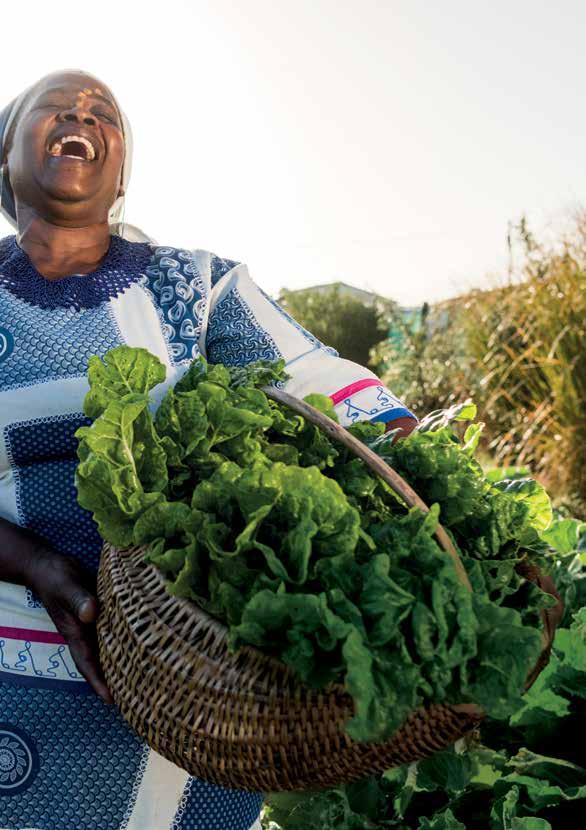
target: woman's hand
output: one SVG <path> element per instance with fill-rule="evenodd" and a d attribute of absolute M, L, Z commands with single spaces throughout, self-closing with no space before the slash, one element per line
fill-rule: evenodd
<path fill-rule="evenodd" d="M 40 599 L 59 632 L 66 640 L 76 666 L 100 698 L 107 703 L 115 703 L 106 685 L 99 662 L 97 637 L 95 625 L 99 611 L 96 587 L 96 577 L 76 560 L 47 548 L 37 549 L 28 562 L 26 572 L 26 584 Z"/>

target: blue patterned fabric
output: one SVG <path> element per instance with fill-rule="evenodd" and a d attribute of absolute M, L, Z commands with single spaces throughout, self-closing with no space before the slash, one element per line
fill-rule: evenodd
<path fill-rule="evenodd" d="M 39 757 L 36 745 L 26 732 L 13 724 L 0 722 L 0 792 L 14 796 L 31 786 L 39 771 Z"/>
<path fill-rule="evenodd" d="M 201 324 L 203 313 L 207 300 L 204 282 L 189 251 L 167 247 L 159 247 L 154 250 L 155 262 L 146 268 L 146 276 L 142 281 L 143 287 L 148 290 L 162 313 L 165 337 L 169 345 L 171 356 L 175 362 L 194 359 L 199 355 L 198 341 L 201 330 Z"/>
<path fill-rule="evenodd" d="M 211 288 L 215 287 L 219 280 L 225 276 L 228 272 L 241 263 L 228 259 L 222 258 L 216 255 L 212 255 L 210 264 L 211 280 Z"/>
<path fill-rule="evenodd" d="M 275 360 L 282 356 L 273 338 L 258 322 L 252 311 L 236 288 L 232 288 L 220 301 L 210 319 L 207 336 L 207 354 L 210 362 L 234 366 L 247 364 L 257 360 Z"/>
<path fill-rule="evenodd" d="M 0 684 L 0 711 L 3 722 L 0 726 L 0 827 L 5 828 L 42 828 L 48 830 L 115 830 L 121 826 L 144 750 L 144 745 L 126 726 L 118 710 L 105 704 L 95 696 L 79 696 L 60 691 Z"/>
<path fill-rule="evenodd" d="M 3 329 L 8 332 L 11 339 L 12 347 L 4 360 L 0 355 L 0 390 L 28 385 L 57 378 L 83 375 L 87 373 L 89 355 L 102 354 L 120 343 L 120 338 L 106 305 L 81 311 L 65 308 L 45 309 L 22 302 L 9 291 L 3 291 L 0 283 L 0 319 Z"/>
<path fill-rule="evenodd" d="M 320 348 L 332 355 L 338 357 L 338 352 L 332 347 L 326 346 L 285 311 L 279 303 L 278 303 L 263 290 L 259 289 L 260 292 L 265 298 L 279 313 L 287 322 L 303 335 L 304 338 L 315 348 Z"/>
<path fill-rule="evenodd" d="M 12 333 L 3 327 L 0 327 L 0 363 L 4 363 L 13 352 L 14 344 Z"/>
<path fill-rule="evenodd" d="M 131 815 L 149 749 L 130 731 L 116 708 L 105 704 L 95 696 L 81 697 L 58 691 L 9 686 L 0 683 L 0 822 L 2 830 L 20 830 L 25 827 L 52 830 L 120 830 Z M 261 794 L 224 789 L 190 777 L 169 830 L 249 830 L 259 813 L 262 802 Z M 161 827 L 144 827 L 144 830 L 168 830 Z"/>
<path fill-rule="evenodd" d="M 91 513 L 78 505 L 74 479 L 77 463 L 75 431 L 81 426 L 90 425 L 92 420 L 83 416 L 74 415 L 40 419 L 35 421 L 13 424 L 5 429 L 5 440 L 17 481 L 17 503 L 22 524 L 47 540 L 57 551 L 78 559 L 91 570 L 97 571 L 99 563 L 102 541 Z"/>
<path fill-rule="evenodd" d="M 0 240 L 0 283 L 26 302 L 44 309 L 69 308 L 95 308 L 105 301 L 119 295 L 142 275 L 152 256 L 152 246 L 148 243 L 133 243 L 111 234 L 109 250 L 98 268 L 90 274 L 70 276 L 55 280 L 48 280 L 36 270 L 25 251 L 21 249 L 14 235 Z"/>
<path fill-rule="evenodd" d="M 195 778 L 189 778 L 172 830 L 250 830 L 262 808 L 263 794 L 224 789 Z"/>

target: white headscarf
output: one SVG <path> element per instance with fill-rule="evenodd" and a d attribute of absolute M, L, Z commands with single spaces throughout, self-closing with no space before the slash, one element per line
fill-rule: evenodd
<path fill-rule="evenodd" d="M 124 222 L 125 195 L 117 197 L 109 211 L 109 223 L 111 232 L 131 241 L 140 242 L 156 242 L 153 238 L 148 236 L 139 228 Z M 2 159 L 4 144 L 12 125 L 19 114 L 29 94 L 38 82 L 30 86 L 0 112 L 0 160 Z M 132 161 L 133 142 L 131 126 L 125 114 L 114 96 L 114 101 L 120 116 L 125 147 L 125 153 L 122 170 L 122 186 L 125 194 L 129 183 Z M 17 221 L 14 197 L 8 178 L 2 175 L 2 167 L 0 167 L 0 211 L 12 226 L 17 229 Z M 71 72 L 85 74 L 82 70 L 63 70 L 64 74 Z"/>

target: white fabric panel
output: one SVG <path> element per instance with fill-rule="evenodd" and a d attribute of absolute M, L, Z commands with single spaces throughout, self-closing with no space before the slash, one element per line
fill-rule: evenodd
<path fill-rule="evenodd" d="M 1 465 L 2 461 L 2 449 L 3 439 L 0 439 L 0 517 L 14 524 L 18 524 L 18 512 L 16 498 L 16 482 L 12 469 L 2 469 Z"/>
<path fill-rule="evenodd" d="M 376 375 L 367 369 L 351 361 L 334 356 L 322 350 L 314 350 L 286 367 L 288 372 L 292 377 L 285 387 L 288 392 L 302 398 L 313 392 L 318 392 L 325 395 L 331 395 L 343 388 L 359 380 L 366 379 L 377 379 Z"/>
<path fill-rule="evenodd" d="M 0 606 L 2 617 L 1 621 L 3 625 L 25 628 L 29 627 L 36 630 L 51 632 L 58 631 L 44 608 L 26 606 L 26 587 L 0 581 Z M 56 651 L 54 644 L 51 651 Z"/>
<path fill-rule="evenodd" d="M 131 815 L 128 821 L 121 826 L 120 830 L 145 830 L 170 827 L 177 810 L 181 797 L 189 776 L 186 772 L 151 749 L 148 754 L 148 760 L 138 789 L 137 798 Z"/>
<path fill-rule="evenodd" d="M 161 332 L 160 319 L 150 298 L 140 285 L 135 283 L 117 297 L 110 301 L 111 312 L 125 341 L 128 346 L 145 348 L 158 357 L 165 365 L 170 366 L 171 362 L 166 342 Z"/>

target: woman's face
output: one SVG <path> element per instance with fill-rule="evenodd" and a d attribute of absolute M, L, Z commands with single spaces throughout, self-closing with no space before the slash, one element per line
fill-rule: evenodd
<path fill-rule="evenodd" d="M 42 79 L 30 93 L 13 132 L 7 157 L 8 173 L 17 204 L 28 205 L 49 222 L 75 227 L 107 220 L 108 212 L 119 194 L 125 148 L 121 122 L 112 94 L 102 83 L 91 76 L 79 73 L 56 73 Z"/>

